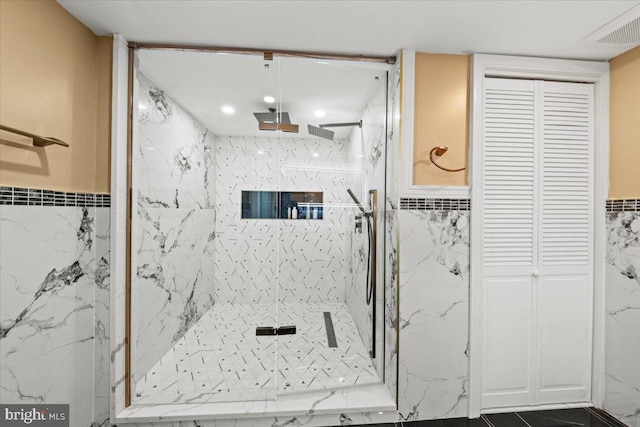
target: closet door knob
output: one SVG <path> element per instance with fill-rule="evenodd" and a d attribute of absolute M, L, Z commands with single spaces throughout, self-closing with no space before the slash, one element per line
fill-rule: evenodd
<path fill-rule="evenodd" d="M 535 277 L 539 277 L 540 276 L 540 272 L 536 270 L 534 270 L 532 274 L 534 278 Z"/>

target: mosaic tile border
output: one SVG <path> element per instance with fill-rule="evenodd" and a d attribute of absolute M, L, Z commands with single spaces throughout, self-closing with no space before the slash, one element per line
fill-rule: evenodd
<path fill-rule="evenodd" d="M 460 199 L 438 198 L 406 198 L 402 197 L 400 201 L 400 210 L 443 210 L 447 211 L 452 210 L 461 210 L 465 211 L 470 210 L 470 205 L 471 203 L 470 199 Z"/>
<path fill-rule="evenodd" d="M 623 211 L 636 212 L 640 211 L 640 199 L 621 199 L 613 200 L 606 200 L 606 212 L 621 212 Z"/>
<path fill-rule="evenodd" d="M 39 189 L 34 189 L 15 187 L 0 186 L 0 205 L 5 205 L 22 206 L 26 205 L 30 206 L 85 207 L 110 207 L 111 198 L 109 194 L 79 193 L 67 192 Z"/>
<path fill-rule="evenodd" d="M 434 198 L 400 198 L 400 210 L 470 210 L 471 203 L 470 199 L 456 199 Z M 640 212 L 640 199 L 621 199 L 617 200 L 606 200 L 606 212 L 619 212 L 623 211 L 636 212 Z"/>

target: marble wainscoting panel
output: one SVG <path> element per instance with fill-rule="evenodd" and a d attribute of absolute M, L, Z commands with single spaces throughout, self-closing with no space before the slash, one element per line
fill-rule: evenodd
<path fill-rule="evenodd" d="M 124 408 L 125 400 L 125 380 L 126 376 L 125 365 L 126 354 L 125 350 L 126 312 L 127 307 L 126 298 L 126 242 L 127 238 L 126 227 L 127 222 L 126 207 L 127 200 L 126 181 L 122 179 L 123 174 L 119 172 L 119 176 L 112 177 L 118 186 L 112 184 L 112 206 L 110 214 L 110 251 L 109 255 L 110 267 L 109 285 L 110 289 L 109 304 L 109 344 L 110 352 L 109 356 L 110 364 L 110 416 L 115 417 L 116 413 Z M 126 164 L 126 153 L 118 147 L 113 146 L 112 161 L 120 164 Z M 118 43 L 124 43 L 120 39 Z"/>
<path fill-rule="evenodd" d="M 384 316 L 384 381 L 392 395 L 397 399 L 399 363 L 399 314 L 398 305 L 399 273 L 398 256 L 399 252 L 398 219 L 398 211 L 396 202 L 387 197 L 385 244 L 385 261 Z"/>
<path fill-rule="evenodd" d="M 131 307 L 132 374 L 134 382 L 143 376 L 166 352 L 213 304 L 215 222 L 213 209 L 181 209 L 147 208 L 138 206 L 136 226 L 132 235 L 132 264 L 135 268 L 132 284 Z"/>
<path fill-rule="evenodd" d="M 401 420 L 418 420 L 467 416 L 468 363 L 469 259 L 468 211 L 456 211 L 400 210 L 400 251 L 402 258 L 400 265 L 400 350 L 399 379 L 399 411 Z"/>
<path fill-rule="evenodd" d="M 298 138 L 228 137 L 216 139 L 216 248 L 215 301 L 223 303 L 268 303 L 277 301 L 276 290 L 288 302 L 344 302 L 344 273 L 345 275 L 344 236 L 345 210 L 342 197 L 345 192 L 345 150 L 343 142 Z M 241 193 L 248 190 L 257 191 L 323 191 L 324 216 L 322 220 L 254 220 L 241 218 Z"/>
<path fill-rule="evenodd" d="M 385 383 L 392 395 L 397 399 L 398 349 L 399 324 L 398 299 L 398 260 L 399 246 L 398 237 L 399 181 L 399 163 L 400 135 L 399 131 L 400 117 L 400 64 L 398 63 L 391 67 L 388 73 L 387 96 L 387 102 L 386 175 L 385 245 L 384 266 L 385 275 L 384 282 L 384 342 L 385 350 L 384 371 Z"/>
<path fill-rule="evenodd" d="M 605 365 L 605 400 L 604 409 L 626 424 L 632 427 L 640 427 L 640 210 L 607 212 L 607 226 L 608 236 L 606 282 Z"/>
<path fill-rule="evenodd" d="M 138 204 L 145 207 L 214 209 L 215 177 L 214 144 L 215 138 L 212 133 L 199 123 L 185 110 L 142 74 L 138 72 L 138 109 L 137 113 L 138 125 L 134 136 L 133 187 L 137 192 Z"/>
<path fill-rule="evenodd" d="M 95 235 L 95 310 L 94 315 L 95 319 L 94 364 L 94 426 L 108 426 L 110 413 L 110 312 L 110 212 L 110 208 L 96 208 Z"/>
<path fill-rule="evenodd" d="M 94 299 L 96 284 L 104 275 L 103 266 L 95 264 L 96 246 L 96 225 L 95 208 L 80 207 L 3 206 L 0 210 L 0 260 L 0 383 L 0 402 L 5 403 L 70 403 L 70 424 L 76 426 L 91 425 L 94 421 L 93 407 L 94 385 Z"/>

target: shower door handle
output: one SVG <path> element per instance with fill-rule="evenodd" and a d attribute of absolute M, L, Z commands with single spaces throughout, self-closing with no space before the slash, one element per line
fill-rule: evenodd
<path fill-rule="evenodd" d="M 370 355 L 372 359 L 376 359 L 376 320 L 377 312 L 376 308 L 377 304 L 377 244 L 378 195 L 378 191 L 374 189 L 368 191 L 369 192 L 371 207 L 371 216 L 373 232 L 372 233 L 371 252 L 371 275 L 372 297 L 372 334 Z"/>

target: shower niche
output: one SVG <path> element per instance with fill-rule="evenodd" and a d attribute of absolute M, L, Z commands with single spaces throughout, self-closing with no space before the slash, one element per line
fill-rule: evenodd
<path fill-rule="evenodd" d="M 139 49 L 134 53 L 131 178 L 130 329 L 130 397 L 132 405 L 274 400 L 297 394 L 385 384 L 386 363 L 395 344 L 390 341 L 386 295 L 396 293 L 387 289 L 384 261 L 388 259 L 386 211 L 387 125 L 387 64 L 278 57 L 268 60 L 259 55 Z M 356 233 L 353 226 L 365 213 L 347 190 L 366 201 L 370 190 L 378 189 L 378 204 L 365 207 L 377 213 L 376 233 Z M 256 335 L 256 328 L 266 325 L 275 329 L 295 324 L 296 334 Z M 373 250 L 379 262 L 368 266 L 366 254 Z M 374 301 L 368 299 L 370 282 L 377 284 Z"/>
<path fill-rule="evenodd" d="M 295 219 L 318 220 L 323 219 L 323 192 L 261 191 L 242 191 L 241 219 Z"/>

